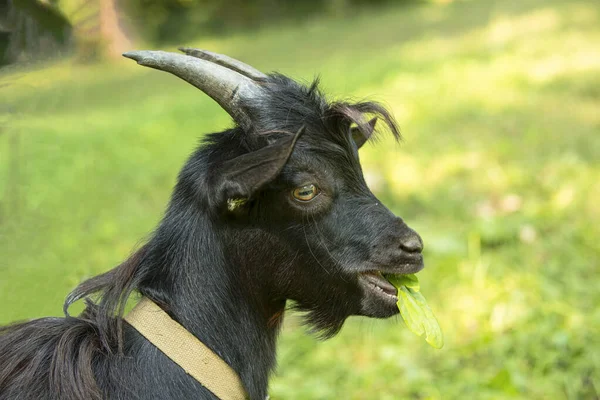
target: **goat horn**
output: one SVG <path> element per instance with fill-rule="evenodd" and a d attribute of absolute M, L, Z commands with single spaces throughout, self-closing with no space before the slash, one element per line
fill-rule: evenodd
<path fill-rule="evenodd" d="M 246 76 L 256 81 L 265 81 L 268 77 L 266 74 L 247 64 L 225 55 L 212 52 L 205 50 L 186 47 L 179 47 L 178 49 L 188 55 L 201 59 L 215 63 L 233 70 Z"/>
<path fill-rule="evenodd" d="M 186 55 L 161 51 L 132 51 L 123 54 L 123 56 L 134 60 L 140 65 L 168 72 L 186 81 L 204 92 L 219 104 L 224 110 L 228 112 L 241 127 L 246 130 L 251 127 L 252 121 L 243 108 L 243 104 L 260 97 L 264 94 L 262 88 L 256 83 L 247 77 L 233 70 L 206 60 Z"/>

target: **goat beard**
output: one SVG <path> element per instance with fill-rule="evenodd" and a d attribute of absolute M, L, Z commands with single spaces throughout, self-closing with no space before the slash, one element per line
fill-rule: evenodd
<path fill-rule="evenodd" d="M 308 306 L 297 303 L 292 306 L 292 309 L 299 311 L 303 314 L 303 325 L 308 327 L 310 333 L 314 335 L 321 340 L 325 340 L 333 337 L 340 331 L 347 317 L 351 315 L 351 313 L 345 310 L 335 309 L 331 307 Z"/>

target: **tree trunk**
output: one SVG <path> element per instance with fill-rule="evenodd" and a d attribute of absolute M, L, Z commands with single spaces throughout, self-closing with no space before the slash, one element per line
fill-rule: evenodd
<path fill-rule="evenodd" d="M 119 58 L 123 52 L 131 50 L 132 46 L 132 42 L 126 33 L 119 18 L 119 11 L 115 0 L 100 0 L 100 33 L 104 48 L 104 55 L 110 58 Z"/>

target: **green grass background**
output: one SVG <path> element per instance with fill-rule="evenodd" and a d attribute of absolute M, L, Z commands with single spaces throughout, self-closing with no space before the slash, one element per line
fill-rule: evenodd
<path fill-rule="evenodd" d="M 369 98 L 386 102 L 401 124 L 405 140 L 400 146 L 386 140 L 362 151 L 363 165 L 374 192 L 394 211 L 422 234 L 427 268 L 420 274 L 423 290 L 445 331 L 446 345 L 439 352 L 408 332 L 399 319 L 382 321 L 351 318 L 337 337 L 322 343 L 305 334 L 297 316 L 288 313 L 279 348 L 279 367 L 269 387 L 273 399 L 599 399 L 600 391 L 600 11 L 597 1 L 522 0 L 504 1 L 483 0 L 367 11 L 343 18 L 325 17 L 294 27 L 277 27 L 247 34 L 191 40 L 188 44 L 232 55 L 267 71 L 275 69 L 307 82 L 320 73 L 324 89 L 334 98 Z M 161 218 L 177 173 L 202 134 L 228 127 L 230 118 L 206 96 L 170 75 L 144 69 L 127 60 L 113 64 L 79 66 L 66 61 L 42 69 L 7 71 L 0 78 L 0 323 L 61 313 L 62 299 L 78 282 L 113 267 L 143 241 Z"/>

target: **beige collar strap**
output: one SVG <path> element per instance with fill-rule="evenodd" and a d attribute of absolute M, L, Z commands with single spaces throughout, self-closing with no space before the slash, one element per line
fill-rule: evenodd
<path fill-rule="evenodd" d="M 144 297 L 124 319 L 142 335 L 174 362 L 221 400 L 243 400 L 247 398 L 243 385 L 237 373 L 223 360 L 165 312 L 151 300 Z"/>

